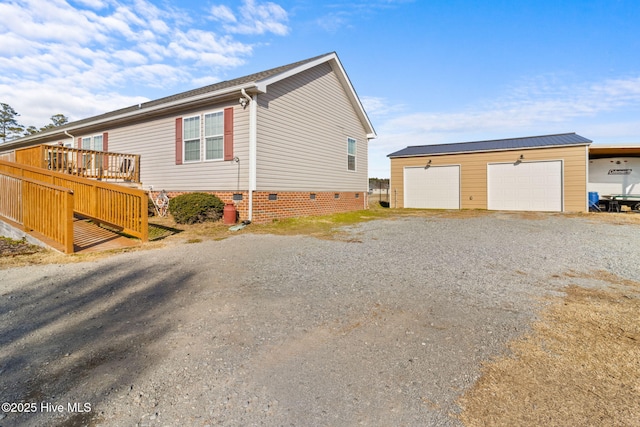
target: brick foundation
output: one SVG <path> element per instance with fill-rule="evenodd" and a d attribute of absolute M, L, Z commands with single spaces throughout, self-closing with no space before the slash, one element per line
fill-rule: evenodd
<path fill-rule="evenodd" d="M 273 192 L 255 191 L 253 197 L 253 223 L 264 223 L 279 219 L 302 216 L 312 216 L 366 209 L 367 205 L 367 192 Z M 235 192 L 203 191 L 203 192 L 217 195 L 224 203 L 234 203 L 238 211 L 239 221 L 247 219 L 249 210 L 248 191 Z M 186 192 L 168 191 L 169 198 L 175 197 Z M 234 196 L 242 195 L 242 200 L 233 200 Z"/>

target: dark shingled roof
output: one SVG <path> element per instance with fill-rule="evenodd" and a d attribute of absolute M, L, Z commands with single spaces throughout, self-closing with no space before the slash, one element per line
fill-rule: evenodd
<path fill-rule="evenodd" d="M 281 66 L 242 77 L 217 83 L 188 91 L 109 112 L 75 121 L 31 135 L 25 136 L 19 138 L 0 145 L 1 148 L 13 148 L 30 145 L 39 140 L 62 135 L 64 131 L 74 130 L 95 122 L 105 122 L 123 114 L 139 112 L 146 115 L 147 108 L 160 106 L 178 101 L 185 100 L 195 96 L 210 94 L 214 96 L 222 92 L 226 89 L 248 85 L 250 85 L 286 72 L 300 66 L 330 55 L 336 52 L 332 52 L 286 65 Z"/>
<path fill-rule="evenodd" d="M 134 111 L 154 106 L 189 98 L 198 95 L 209 93 L 215 93 L 221 90 L 260 81 L 267 78 L 286 72 L 301 65 L 311 62 L 330 54 L 325 54 L 297 62 L 263 71 L 238 78 L 213 84 L 177 94 L 150 101 L 140 104 L 99 115 L 72 122 L 58 128 L 56 130 L 62 130 L 69 127 L 73 127 L 88 122 L 105 119 L 125 113 Z"/>
<path fill-rule="evenodd" d="M 592 141 L 574 133 L 538 136 L 471 142 L 432 145 L 410 146 L 395 152 L 388 155 L 388 157 L 405 157 L 475 152 L 518 149 L 526 149 L 544 147 L 582 145 L 587 145 L 592 143 Z"/>

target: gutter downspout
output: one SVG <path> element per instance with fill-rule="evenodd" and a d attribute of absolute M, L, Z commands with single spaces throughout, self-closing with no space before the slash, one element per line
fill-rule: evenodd
<path fill-rule="evenodd" d="M 254 94 L 252 98 L 247 94 L 244 88 L 241 89 L 242 96 L 249 102 L 249 182 L 248 196 L 249 200 L 249 206 L 248 219 L 253 222 L 253 194 L 257 186 L 257 126 L 257 94 Z"/>
<path fill-rule="evenodd" d="M 64 134 L 71 138 L 71 148 L 73 148 L 75 140 L 75 137 L 69 133 L 68 133 L 65 129 Z"/>

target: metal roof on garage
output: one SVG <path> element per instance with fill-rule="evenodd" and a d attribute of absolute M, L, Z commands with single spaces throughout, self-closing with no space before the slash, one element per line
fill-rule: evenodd
<path fill-rule="evenodd" d="M 388 157 L 408 157 L 430 155 L 455 154 L 461 153 L 497 151 L 519 149 L 528 149 L 550 147 L 580 145 L 587 145 L 592 143 L 592 141 L 574 133 L 561 134 L 538 136 L 493 140 L 470 142 L 430 145 L 410 146 L 395 152 L 388 155 Z"/>

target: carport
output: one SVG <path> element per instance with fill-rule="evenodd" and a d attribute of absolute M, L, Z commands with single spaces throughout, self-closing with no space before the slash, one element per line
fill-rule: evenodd
<path fill-rule="evenodd" d="M 522 211 L 586 211 L 588 207 L 587 200 L 587 165 L 591 141 L 574 133 L 446 144 L 411 146 L 388 155 L 391 162 L 391 206 L 411 208 L 507 210 Z"/>
<path fill-rule="evenodd" d="M 618 211 L 623 204 L 635 210 L 640 210 L 640 145 L 604 145 L 594 144 L 589 149 L 588 189 L 589 193 L 596 193 L 599 199 L 598 205 L 607 210 Z"/>

